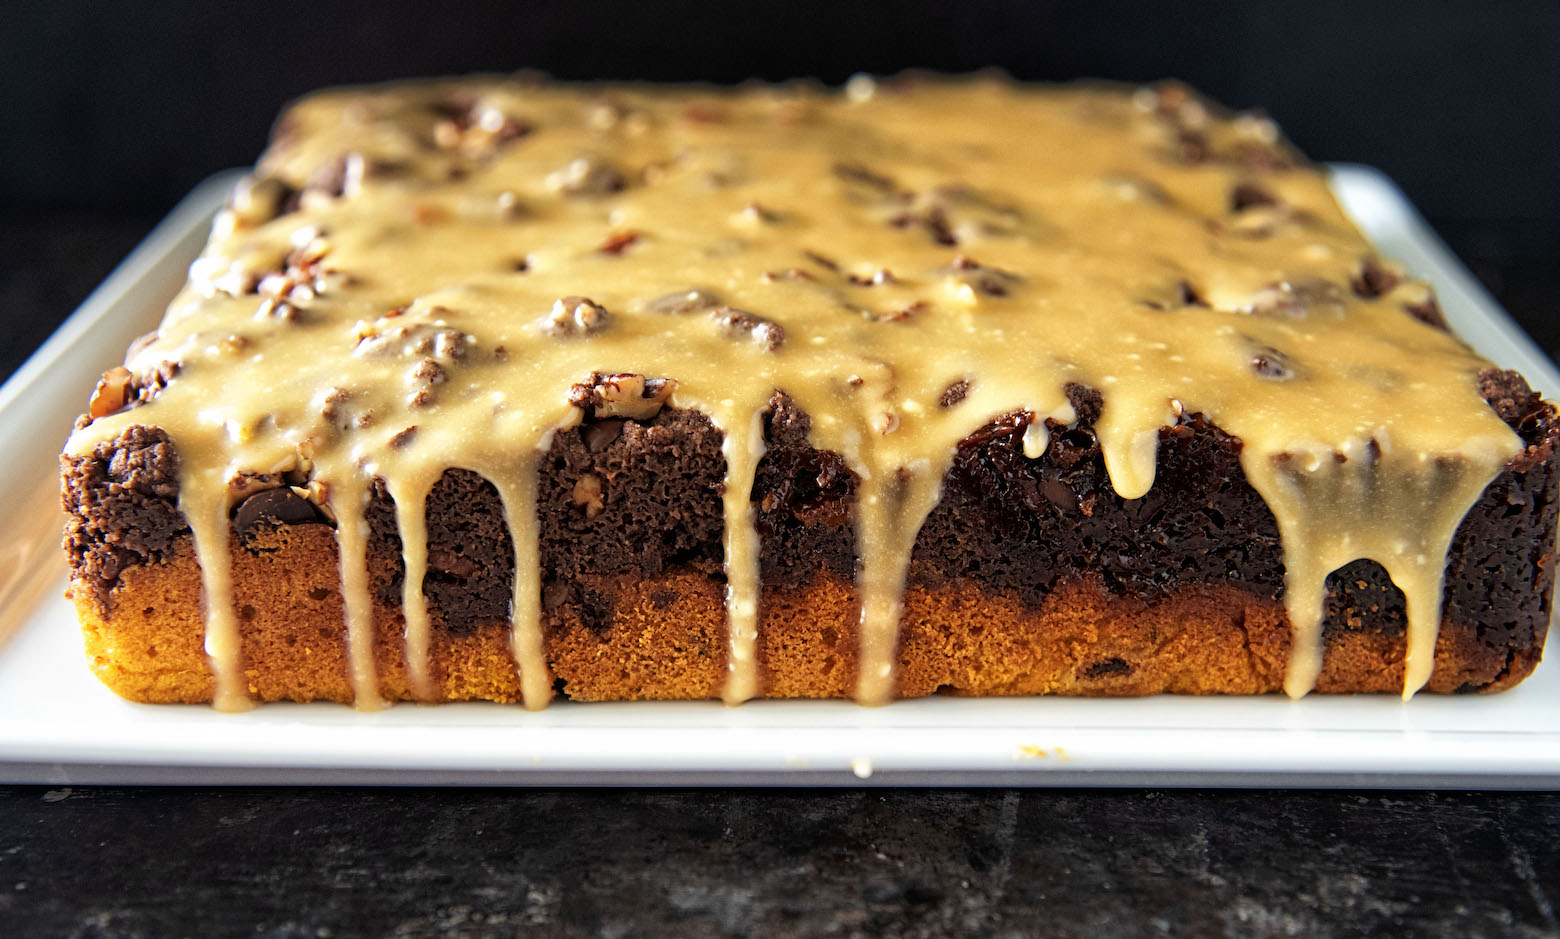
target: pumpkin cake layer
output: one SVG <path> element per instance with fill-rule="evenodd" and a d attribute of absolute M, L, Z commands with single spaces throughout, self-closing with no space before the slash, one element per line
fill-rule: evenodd
<path fill-rule="evenodd" d="M 1375 252 L 1335 203 L 1324 175 L 1288 147 L 1265 116 L 1227 113 L 1179 87 L 1027 86 L 990 78 L 711 88 L 553 84 L 521 75 L 324 91 L 289 108 L 256 170 L 239 185 L 163 322 L 102 379 L 61 458 L 72 588 L 94 670 L 134 701 L 210 701 L 228 711 L 271 700 L 502 700 L 539 708 L 554 699 L 853 697 L 867 705 L 942 691 L 969 695 L 1482 691 L 1510 687 L 1538 664 L 1549 618 L 1556 530 L 1555 408 L 1449 333 L 1430 289 Z"/>

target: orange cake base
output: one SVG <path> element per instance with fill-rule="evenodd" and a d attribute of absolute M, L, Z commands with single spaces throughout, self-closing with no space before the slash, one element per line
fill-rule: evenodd
<path fill-rule="evenodd" d="M 1281 605 L 1226 586 L 1182 587 L 1156 603 L 1111 595 L 1089 578 L 1057 588 L 1038 609 L 971 587 L 909 588 L 898 656 L 898 695 L 1039 695 L 1251 694 L 1280 691 L 1289 653 L 1290 629 Z M 651 581 L 618 580 L 593 586 L 616 594 L 616 615 L 605 630 L 566 620 L 549 622 L 544 630 L 547 661 L 559 695 L 580 700 L 697 699 L 720 697 L 727 647 L 722 584 L 697 571 L 679 571 Z M 307 524 L 265 532 L 232 550 L 235 604 L 241 623 L 243 669 L 251 699 L 353 701 L 333 529 Z M 92 668 L 108 687 L 129 700 L 152 703 L 211 702 L 216 684 L 204 648 L 200 573 L 186 537 L 169 562 L 127 569 L 104 610 L 86 589 L 73 591 Z M 804 587 L 764 590 L 758 644 L 762 697 L 845 698 L 856 688 L 859 610 L 850 583 L 822 575 Z M 430 659 L 438 700 L 518 701 L 520 688 L 506 623 L 490 623 L 461 636 L 435 631 Z M 1318 692 L 1401 692 L 1405 641 L 1401 631 L 1329 629 Z M 1503 655 L 1478 642 L 1474 627 L 1448 620 L 1442 625 L 1429 692 L 1500 691 L 1525 679 L 1540 659 L 1536 650 Z M 407 673 L 400 610 L 375 603 L 374 644 L 380 694 L 391 701 L 416 699 Z M 391 577 L 390 563 L 371 558 L 375 581 Z"/>

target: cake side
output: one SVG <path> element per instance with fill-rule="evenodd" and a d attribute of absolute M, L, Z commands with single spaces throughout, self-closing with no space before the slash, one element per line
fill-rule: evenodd
<path fill-rule="evenodd" d="M 1054 429 L 1046 454 L 1032 461 L 1022 453 L 1023 414 L 998 421 L 967 440 L 913 555 L 897 694 L 1042 694 L 1262 693 L 1280 690 L 1289 651 L 1279 539 L 1270 513 L 1241 476 L 1237 442 L 1195 414 L 1163 433 L 1159 482 L 1144 500 L 1123 500 L 1112 491 L 1091 426 L 1098 396 L 1078 388 L 1079 423 Z M 541 478 L 543 598 L 549 667 L 563 696 L 589 700 L 718 697 L 726 643 L 720 560 L 720 436 L 702 415 L 667 409 L 647 421 L 596 419 L 556 437 Z M 161 434 L 142 428 L 98 459 L 70 466 L 75 597 L 96 671 L 120 695 L 143 701 L 210 701 L 213 680 L 202 646 L 199 573 L 176 502 L 176 455 Z M 1497 691 L 1519 682 L 1538 664 L 1549 621 L 1556 519 L 1556 414 L 1513 373 L 1489 372 L 1484 394 L 1528 445 L 1462 522 L 1450 559 L 1432 692 Z M 767 420 L 768 451 L 754 490 L 762 547 L 761 694 L 782 697 L 848 697 L 855 686 L 858 608 L 853 592 L 853 478 L 838 456 L 807 445 L 808 415 L 777 395 Z M 235 506 L 232 551 L 250 694 L 261 700 L 350 700 L 334 533 L 327 517 L 289 489 L 266 489 Z M 495 491 L 474 473 L 453 471 L 435 488 L 428 506 L 431 572 L 423 584 L 435 626 L 434 670 L 441 699 L 515 700 L 519 690 L 507 631 L 514 556 Z M 1379 565 L 1358 561 L 1330 577 L 1322 692 L 1388 692 L 1401 687 L 1405 646 L 1403 598 Z M 381 488 L 370 513 L 376 661 L 386 699 L 416 698 L 405 674 L 401 549 L 392 501 Z"/>

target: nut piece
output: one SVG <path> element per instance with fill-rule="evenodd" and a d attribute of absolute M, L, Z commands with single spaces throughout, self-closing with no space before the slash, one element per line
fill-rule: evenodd
<path fill-rule="evenodd" d="M 228 479 L 229 504 L 234 505 L 257 493 L 279 488 L 284 485 L 283 473 L 238 473 Z"/>
<path fill-rule="evenodd" d="M 1258 377 L 1271 380 L 1286 380 L 1295 377 L 1295 371 L 1288 359 L 1283 353 L 1269 347 L 1265 347 L 1251 355 L 1250 364 L 1253 371 Z"/>
<path fill-rule="evenodd" d="M 1283 316 L 1301 318 L 1313 313 L 1341 313 L 1344 307 L 1343 291 L 1336 284 L 1317 278 L 1303 278 L 1267 285 L 1253 294 L 1249 303 L 1236 309 L 1237 312 L 1266 316 Z"/>
<path fill-rule="evenodd" d="M 649 379 L 637 374 L 622 374 L 606 375 L 592 372 L 587 381 L 571 386 L 568 397 L 570 403 L 587 411 L 590 418 L 597 419 L 620 418 L 642 421 L 652 419 L 668 401 L 677 384 L 675 380 L 654 378 Z"/>
<path fill-rule="evenodd" d="M 607 195 L 623 190 L 628 183 L 624 174 L 613 165 L 597 157 L 585 156 L 577 158 L 561 169 L 547 175 L 545 182 L 548 187 L 565 195 L 582 197 Z"/>
<path fill-rule="evenodd" d="M 722 306 L 710 312 L 712 319 L 723 334 L 735 339 L 751 339 L 770 352 L 777 352 L 784 343 L 786 336 L 784 329 L 778 323 L 753 313 L 728 306 Z"/>
<path fill-rule="evenodd" d="M 968 393 L 970 386 L 969 380 L 959 379 L 948 386 L 938 400 L 939 407 L 944 408 L 955 406 L 964 400 Z"/>
<path fill-rule="evenodd" d="M 383 358 L 397 355 L 407 357 L 430 357 L 446 364 L 463 359 L 474 340 L 471 336 L 451 327 L 425 322 L 390 323 L 386 321 L 399 319 L 404 311 L 394 310 L 374 322 L 359 322 L 354 329 L 355 343 L 352 354 L 360 358 Z M 430 315 L 439 316 L 449 311 L 436 307 L 428 311 Z"/>
<path fill-rule="evenodd" d="M 559 298 L 550 312 L 542 321 L 542 329 L 553 337 L 586 337 L 598 334 L 608 326 L 611 316 L 606 309 L 588 298 L 577 296 Z"/>
<path fill-rule="evenodd" d="M 1019 283 L 1022 279 L 1019 275 L 999 268 L 983 265 L 967 255 L 960 254 L 956 256 L 949 268 L 951 275 L 958 281 L 965 284 L 978 293 L 989 296 L 1000 297 L 1008 295 L 1011 288 Z"/>
<path fill-rule="evenodd" d="M 712 290 L 695 287 L 687 290 L 675 292 L 658 297 L 648 302 L 645 307 L 650 312 L 665 315 L 684 315 L 716 308 L 721 305 L 720 297 Z"/>
<path fill-rule="evenodd" d="M 598 253 L 613 256 L 620 255 L 641 238 L 640 233 L 632 230 L 623 230 L 611 234 L 596 249 Z"/>
<path fill-rule="evenodd" d="M 113 413 L 124 407 L 133 397 L 134 385 L 132 373 L 124 366 L 115 366 L 104 373 L 95 388 L 89 403 L 88 413 L 91 419 L 95 420 Z"/>
<path fill-rule="evenodd" d="M 571 501 L 573 505 L 584 510 L 585 517 L 592 520 L 604 510 L 604 485 L 601 477 L 593 473 L 589 473 L 582 476 L 572 488 Z"/>

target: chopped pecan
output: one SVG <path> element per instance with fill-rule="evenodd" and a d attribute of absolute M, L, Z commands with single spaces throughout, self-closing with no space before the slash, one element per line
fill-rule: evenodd
<path fill-rule="evenodd" d="M 588 519 L 594 519 L 604 510 L 605 504 L 603 479 L 595 473 L 588 473 L 581 476 L 572 488 L 571 501 L 574 506 L 582 510 Z"/>
<path fill-rule="evenodd" d="M 628 373 L 607 375 L 598 372 L 590 375 L 586 381 L 572 385 L 567 398 L 571 404 L 586 411 L 589 418 L 596 419 L 620 418 L 642 421 L 652 419 L 669 400 L 676 387 L 676 380 L 653 378 Z"/>
<path fill-rule="evenodd" d="M 558 299 L 549 313 L 542 321 L 543 330 L 554 337 L 588 337 L 598 334 L 608 327 L 611 317 L 606 309 L 588 298 L 577 296 L 571 296 Z"/>
<path fill-rule="evenodd" d="M 548 187 L 569 196 L 598 196 L 612 194 L 622 190 L 628 185 L 625 175 L 613 165 L 597 157 L 584 156 L 575 159 L 561 169 L 549 174 L 546 180 Z"/>
<path fill-rule="evenodd" d="M 709 314 L 722 333 L 733 338 L 751 339 L 771 352 L 778 351 L 784 343 L 786 336 L 783 327 L 771 320 L 753 313 L 728 306 L 721 306 Z"/>
<path fill-rule="evenodd" d="M 1272 380 L 1285 380 L 1294 377 L 1295 371 L 1284 354 L 1269 347 L 1265 347 L 1251 355 L 1250 365 L 1254 373 L 1259 377 Z"/>
<path fill-rule="evenodd" d="M 104 373 L 97 384 L 89 402 L 88 415 L 94 420 L 115 412 L 124 407 L 133 398 L 134 382 L 132 373 L 124 366 L 115 366 Z"/>
<path fill-rule="evenodd" d="M 952 407 L 963 401 L 967 395 L 970 387 L 968 380 L 961 379 L 949 385 L 938 399 L 939 406 L 943 408 Z"/>
<path fill-rule="evenodd" d="M 1342 311 L 1343 305 L 1343 292 L 1336 284 L 1317 278 L 1301 278 L 1271 284 L 1257 291 L 1246 305 L 1237 308 L 1236 312 L 1248 313 L 1256 315 L 1279 315 L 1293 317 L 1303 317 L 1310 313 Z"/>
<path fill-rule="evenodd" d="M 610 255 L 620 255 L 628 248 L 637 242 L 641 237 L 639 232 L 630 230 L 613 232 L 596 249 L 598 253 Z"/>
<path fill-rule="evenodd" d="M 963 254 L 956 256 L 949 268 L 953 276 L 976 291 L 989 296 L 1006 296 L 1012 287 L 1021 281 L 1019 275 L 1002 269 L 983 265 Z"/>
<path fill-rule="evenodd" d="M 719 297 L 715 292 L 706 288 L 695 287 L 659 296 L 645 304 L 645 308 L 651 312 L 664 315 L 684 315 L 712 309 L 721 305 Z"/>

